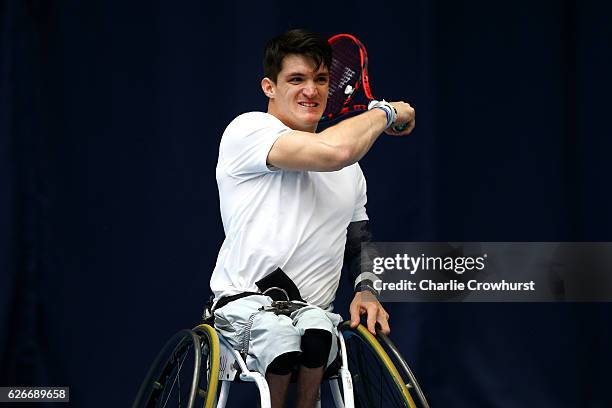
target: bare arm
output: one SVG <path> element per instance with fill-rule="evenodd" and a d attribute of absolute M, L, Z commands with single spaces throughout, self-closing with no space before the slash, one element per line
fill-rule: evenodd
<path fill-rule="evenodd" d="M 369 150 L 380 134 L 385 130 L 386 122 L 386 114 L 380 109 L 374 109 L 343 121 L 336 125 L 329 128 L 318 134 L 299 131 L 288 132 L 279 137 L 270 150 L 267 160 L 269 164 L 282 169 L 291 170 L 322 171 L 335 171 L 352 164 L 361 159 Z M 414 110 L 407 103 L 394 103 L 398 112 L 398 121 L 407 122 L 414 122 Z M 415 126 L 411 125 L 401 133 L 393 133 L 391 134 L 404 135 L 410 133 Z"/>

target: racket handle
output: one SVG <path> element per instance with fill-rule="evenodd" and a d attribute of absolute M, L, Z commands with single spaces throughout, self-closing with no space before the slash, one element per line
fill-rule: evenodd
<path fill-rule="evenodd" d="M 408 124 L 409 123 L 403 123 L 401 124 L 400 124 L 392 126 L 392 129 L 397 132 L 401 132 L 407 128 Z"/>

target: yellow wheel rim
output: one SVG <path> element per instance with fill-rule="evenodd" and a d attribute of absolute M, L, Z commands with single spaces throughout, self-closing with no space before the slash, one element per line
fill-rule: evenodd
<path fill-rule="evenodd" d="M 220 349 L 218 336 L 214 328 L 207 324 L 202 324 L 195 327 L 193 331 L 199 334 L 203 334 L 208 337 L 210 344 L 210 359 L 211 363 L 210 368 L 208 388 L 204 405 L 204 408 L 213 408 L 215 403 L 217 393 L 220 361 Z"/>
<path fill-rule="evenodd" d="M 341 326 L 341 331 L 351 330 L 359 334 L 360 337 L 363 338 L 375 353 L 392 377 L 394 382 L 403 396 L 405 401 L 410 408 L 416 408 L 414 401 L 404 381 L 392 361 L 375 336 L 370 333 L 364 326 L 360 324 L 354 329 L 350 327 L 350 321 L 345 321 Z"/>

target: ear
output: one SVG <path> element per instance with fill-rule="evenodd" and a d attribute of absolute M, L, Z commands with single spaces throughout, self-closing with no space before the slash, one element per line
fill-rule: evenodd
<path fill-rule="evenodd" d="M 274 98 L 275 94 L 275 84 L 272 80 L 267 77 L 266 77 L 262 79 L 261 84 L 262 89 L 264 93 L 267 97 L 271 99 Z"/>

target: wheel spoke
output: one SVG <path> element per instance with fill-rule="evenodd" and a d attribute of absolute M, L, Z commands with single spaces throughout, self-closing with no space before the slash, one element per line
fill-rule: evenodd
<path fill-rule="evenodd" d="M 182 358 L 182 359 L 179 364 L 176 375 L 167 396 L 166 400 L 163 405 L 162 407 L 165 408 L 172 393 L 172 391 L 176 383 L 179 376 L 180 376 L 180 372 L 182 368 L 184 362 L 187 356 L 187 351 Z M 180 380 L 179 382 L 179 408 L 180 406 Z M 191 348 L 191 346 L 188 347 Z"/>
<path fill-rule="evenodd" d="M 211 326 L 201 325 L 192 330 L 185 329 L 178 332 L 167 342 L 157 356 L 139 390 L 133 405 L 134 408 L 173 408 L 182 407 L 191 408 L 195 407 L 194 403 L 201 399 L 210 406 L 217 389 L 219 362 L 218 339 L 216 334 Z"/>
<path fill-rule="evenodd" d="M 354 330 L 347 326 L 342 330 L 347 350 L 348 367 L 353 379 L 353 388 L 356 407 L 362 408 L 415 407 L 405 383 L 384 350 L 375 338 L 368 333 L 362 333 L 366 330 L 361 328 Z"/>

